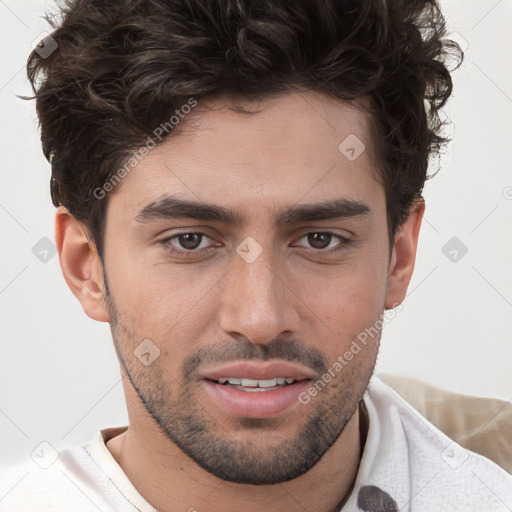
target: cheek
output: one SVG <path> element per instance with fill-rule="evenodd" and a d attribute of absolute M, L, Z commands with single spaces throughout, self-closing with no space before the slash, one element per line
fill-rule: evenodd
<path fill-rule="evenodd" d="M 357 359 L 367 359 L 375 352 L 379 340 L 386 293 L 386 266 L 381 257 L 379 261 L 371 256 L 366 259 L 363 255 L 354 264 L 340 267 L 330 275 L 304 282 L 305 287 L 302 293 L 304 300 L 310 309 L 309 320 L 307 328 L 311 328 L 310 340 L 322 339 L 322 348 L 329 360 L 329 364 L 350 350 L 360 353 Z M 353 347 L 353 342 L 359 340 L 359 347 Z"/>
<path fill-rule="evenodd" d="M 201 319 L 211 319 L 215 313 L 214 301 L 218 295 L 215 291 L 221 280 L 222 272 L 214 267 L 199 269 L 193 264 L 174 265 L 164 262 L 146 261 L 142 258 L 138 260 L 132 256 L 126 256 L 121 265 L 111 266 L 108 271 L 109 285 L 112 296 L 121 318 L 130 323 L 131 328 L 139 338 L 151 338 L 162 350 L 172 337 L 177 350 L 182 342 L 190 348 L 194 347 L 194 340 L 201 339 L 200 333 Z"/>
<path fill-rule="evenodd" d="M 303 272 L 296 282 L 301 288 L 301 296 L 323 319 L 340 323 L 344 319 L 371 318 L 383 307 L 386 295 L 387 276 L 385 263 L 382 258 L 378 259 L 370 255 L 359 254 L 342 264 L 334 267 L 319 269 L 314 272 Z"/>

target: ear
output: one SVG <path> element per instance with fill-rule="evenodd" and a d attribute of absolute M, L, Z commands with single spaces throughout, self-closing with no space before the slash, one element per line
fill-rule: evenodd
<path fill-rule="evenodd" d="M 425 203 L 423 198 L 419 198 L 412 206 L 408 217 L 403 224 L 398 227 L 395 237 L 389 268 L 387 294 L 385 304 L 385 309 L 393 309 L 403 302 L 413 272 L 415 261 L 420 228 L 425 208 Z"/>
<path fill-rule="evenodd" d="M 77 220 L 66 208 L 61 206 L 57 209 L 55 221 L 55 234 L 60 263 L 64 278 L 68 286 L 80 302 L 86 314 L 92 319 L 103 322 L 109 322 L 108 310 L 104 298 L 103 273 L 102 265 L 94 243 L 88 235 L 88 231 L 85 225 Z"/>

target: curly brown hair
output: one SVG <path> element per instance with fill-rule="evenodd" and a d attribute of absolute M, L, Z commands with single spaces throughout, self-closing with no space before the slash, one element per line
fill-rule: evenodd
<path fill-rule="evenodd" d="M 426 180 L 429 158 L 451 139 L 442 136 L 443 124 L 438 113 L 452 93 L 452 78 L 445 62 L 450 55 L 459 67 L 464 57 L 461 48 L 453 41 L 446 39 L 446 24 L 437 0 L 119 0 L 66 0 L 61 8 L 59 23 L 49 18 L 55 50 L 49 56 L 36 49 L 28 58 L 27 71 L 33 88 L 40 125 L 43 150 L 52 167 L 51 192 L 53 204 L 63 205 L 88 227 L 101 258 L 107 201 L 98 199 L 94 191 L 103 186 L 123 164 L 174 111 L 189 101 L 226 94 L 244 99 L 255 100 L 296 89 L 320 91 L 346 102 L 367 98 L 371 149 L 386 192 L 388 229 L 391 243 L 398 226 L 406 219 L 416 198 L 420 197 Z M 178 132 L 174 129 L 162 136 L 161 141 Z"/>

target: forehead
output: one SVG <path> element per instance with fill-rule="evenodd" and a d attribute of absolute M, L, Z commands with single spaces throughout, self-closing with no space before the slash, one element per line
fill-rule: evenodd
<path fill-rule="evenodd" d="M 246 112 L 235 111 L 233 100 L 225 97 L 200 102 L 190 113 L 182 116 L 180 129 L 156 147 L 134 167 L 110 200 L 134 218 L 142 208 L 165 194 L 210 204 L 229 204 L 241 208 L 259 208 L 259 215 L 269 207 L 278 210 L 284 205 L 309 201 L 316 202 L 342 197 L 356 201 L 374 202 L 382 200 L 383 189 L 371 157 L 367 115 L 353 106 L 315 92 L 293 92 L 258 101 L 237 102 Z"/>

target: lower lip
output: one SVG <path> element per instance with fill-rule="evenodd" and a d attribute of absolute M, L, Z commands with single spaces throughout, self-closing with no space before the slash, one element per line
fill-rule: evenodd
<path fill-rule="evenodd" d="M 243 391 L 226 385 L 222 385 L 210 380 L 204 380 L 207 390 L 220 405 L 236 416 L 251 418 L 268 418 L 280 415 L 285 412 L 295 404 L 299 403 L 298 396 L 303 391 L 311 384 L 309 380 L 299 381 L 281 388 L 269 391 Z"/>

